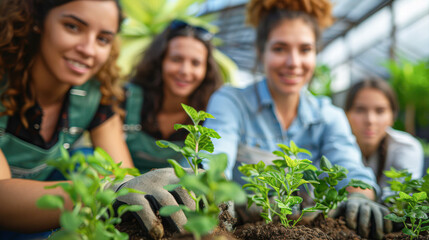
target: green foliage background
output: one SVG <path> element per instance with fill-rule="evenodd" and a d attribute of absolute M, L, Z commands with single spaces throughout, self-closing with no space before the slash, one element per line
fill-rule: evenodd
<path fill-rule="evenodd" d="M 205 0 L 178 0 L 174 1 L 164 0 L 120 0 L 126 19 L 123 24 L 120 36 L 121 40 L 121 49 L 118 64 L 121 68 L 121 75 L 125 77 L 131 73 L 134 66 L 141 58 L 143 51 L 150 43 L 154 36 L 158 34 L 164 30 L 172 20 L 177 19 L 185 20 L 191 24 L 203 27 L 214 33 L 218 31 L 217 27 L 210 23 L 218 17 L 215 15 L 209 15 L 197 16 L 198 12 L 202 9 Z M 222 76 L 225 82 L 236 83 L 234 76 L 238 68 L 236 64 L 228 57 L 215 48 L 213 55 L 221 71 Z M 221 40 L 214 38 L 213 42 L 215 46 L 221 44 Z"/>

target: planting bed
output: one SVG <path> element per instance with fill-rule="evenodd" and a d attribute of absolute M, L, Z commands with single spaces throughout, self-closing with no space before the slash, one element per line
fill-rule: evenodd
<path fill-rule="evenodd" d="M 309 223 L 303 223 L 291 229 L 287 229 L 279 223 L 271 223 L 266 225 L 264 221 L 260 221 L 236 226 L 235 230 L 231 233 L 225 230 L 220 227 L 210 236 L 202 238 L 204 240 L 302 240 L 311 239 L 320 240 L 324 239 L 335 240 L 352 240 L 363 239 L 352 230 L 347 227 L 345 222 L 342 218 L 336 219 L 329 218 L 325 220 L 321 214 L 315 220 Z M 131 218 L 126 220 L 116 227 L 121 231 L 126 232 L 129 236 L 129 240 L 143 240 L 150 239 L 142 230 L 135 219 Z M 194 239 L 192 235 L 180 234 L 172 235 L 167 233 L 165 240 L 189 240 Z M 394 240 L 411 239 L 401 232 L 395 232 L 385 236 L 385 240 Z M 426 233 L 422 233 L 418 240 L 429 240 L 429 235 Z M 229 219 L 224 215 L 220 217 L 225 221 L 234 221 L 234 219 Z"/>

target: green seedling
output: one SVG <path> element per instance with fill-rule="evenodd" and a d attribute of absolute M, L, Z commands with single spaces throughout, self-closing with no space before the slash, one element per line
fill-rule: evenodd
<path fill-rule="evenodd" d="M 414 193 L 420 192 L 419 189 L 421 189 L 423 185 L 423 179 L 412 179 L 412 174 L 406 169 L 401 170 L 397 170 L 392 167 L 389 171 L 384 171 L 385 176 L 391 179 L 388 183 L 391 191 L 392 191 L 390 195 L 384 201 L 389 207 L 390 211 L 400 215 L 400 217 L 404 215 L 403 209 L 408 205 L 402 201 L 396 201 L 399 197 L 399 192 L 403 192 L 410 195 Z"/>
<path fill-rule="evenodd" d="M 80 239 L 84 240 L 91 239 L 128 239 L 128 234 L 119 232 L 114 226 L 121 222 L 121 216 L 127 211 L 137 211 L 141 209 L 141 206 L 131 205 L 132 206 L 124 205 L 117 209 L 117 215 L 109 214 L 114 212 L 112 203 L 118 196 L 125 195 L 129 192 L 139 192 L 132 189 L 122 189 L 116 192 L 110 189 L 105 189 L 106 184 L 118 182 L 122 180 L 126 174 L 136 175 L 140 174 L 137 169 L 128 169 L 120 168 L 120 163 L 116 164 L 107 153 L 100 148 L 96 148 L 93 155 L 86 156 L 79 152 L 70 157 L 66 150 L 62 148 L 62 157 L 57 159 L 47 161 L 47 164 L 52 166 L 59 170 L 65 177 L 69 181 L 63 182 L 46 187 L 48 189 L 60 187 L 69 195 L 74 207 L 71 211 L 65 209 L 63 197 L 55 195 L 43 195 L 37 202 L 37 207 L 45 209 L 60 209 L 62 213 L 60 217 L 60 221 L 61 229 L 53 234 L 50 239 Z"/>
<path fill-rule="evenodd" d="M 246 176 L 242 178 L 248 182 L 243 188 L 250 191 L 254 194 L 248 198 L 248 208 L 253 204 L 262 207 L 262 211 L 261 215 L 267 222 L 272 222 L 274 216 L 278 216 L 282 224 L 287 228 L 294 227 L 301 219 L 303 214 L 307 212 L 312 212 L 316 210 L 312 208 L 303 209 L 297 219 L 291 219 L 287 217 L 292 214 L 294 208 L 298 206 L 304 200 L 294 194 L 302 184 L 312 183 L 316 184 L 318 182 L 303 179 L 304 171 L 309 170 L 315 171 L 316 169 L 308 159 L 296 159 L 297 153 L 305 153 L 311 155 L 306 149 L 298 148 L 292 140 L 289 147 L 283 144 L 277 144 L 283 151 L 274 151 L 273 153 L 282 158 L 273 161 L 274 165 L 270 165 L 266 166 L 261 160 L 258 164 L 244 164 L 238 169 Z"/>
<path fill-rule="evenodd" d="M 330 161 L 323 155 L 320 162 L 320 170 L 308 170 L 304 172 L 304 178 L 312 181 L 314 199 L 313 199 L 316 204 L 314 208 L 321 211 L 326 219 L 329 212 L 330 211 L 337 208 L 338 204 L 346 200 L 348 193 L 345 189 L 350 186 L 364 189 L 371 188 L 371 186 L 359 180 L 353 179 L 345 186 L 338 190 L 336 188 L 340 181 L 347 177 L 348 170 L 342 166 L 336 165 L 332 165 Z M 307 191 L 310 192 L 307 185 L 306 186 Z"/>
<path fill-rule="evenodd" d="M 195 201 L 196 209 L 193 210 L 183 205 L 177 206 L 166 206 L 161 208 L 160 213 L 163 216 L 169 216 L 173 213 L 182 209 L 189 221 L 183 227 L 188 231 L 192 233 L 198 239 L 212 231 L 218 224 L 218 216 L 220 212 L 219 204 L 229 201 L 233 201 L 237 203 L 245 202 L 246 196 L 244 192 L 237 183 L 226 180 L 223 173 L 227 167 L 227 158 L 225 154 L 212 154 L 214 147 L 211 138 L 221 138 L 214 130 L 201 126 L 200 123 L 208 118 L 214 118 L 213 116 L 203 111 L 198 112 L 188 105 L 181 104 L 185 111 L 192 120 L 194 125 L 188 125 L 176 124 L 175 129 L 186 129 L 188 134 L 185 140 L 185 146 L 181 148 L 173 143 L 162 140 L 157 142 L 158 146 L 165 148 L 169 147 L 182 154 L 187 161 L 192 170 L 192 174 L 188 173 L 176 160 L 168 160 L 173 167 L 177 176 L 181 179 L 178 185 L 169 185 L 163 188 L 172 191 L 178 187 L 182 187 L 187 190 L 192 199 Z M 205 171 L 200 171 L 199 166 L 205 158 L 209 163 L 209 169 Z M 200 209 L 200 202 L 204 206 Z"/>
<path fill-rule="evenodd" d="M 393 213 L 386 215 L 385 219 L 404 224 L 403 233 L 409 235 L 411 239 L 413 239 L 419 236 L 420 232 L 429 230 L 429 220 L 428 216 L 429 210 L 428 194 L 429 190 L 429 175 L 427 174 L 421 179 L 412 179 L 412 174 L 405 169 L 401 170 L 397 170 L 393 168 L 389 171 L 385 171 L 384 174 L 392 180 L 388 181 L 393 194 L 385 199 L 385 203 L 389 206 L 389 210 Z M 429 169 L 427 171 L 428 174 Z"/>
<path fill-rule="evenodd" d="M 385 220 L 386 219 L 396 222 L 403 223 L 404 227 L 402 230 L 403 233 L 409 235 L 411 239 L 413 239 L 419 236 L 420 232 L 429 230 L 429 219 L 427 214 L 429 213 L 429 206 L 424 202 L 427 202 L 427 196 L 426 192 L 421 192 L 410 195 L 403 192 L 399 192 L 399 198 L 396 199 L 397 202 L 404 203 L 405 207 L 399 210 L 404 215 L 398 215 L 395 213 L 391 213 L 385 216 Z M 406 221 L 409 220 L 409 223 Z"/>

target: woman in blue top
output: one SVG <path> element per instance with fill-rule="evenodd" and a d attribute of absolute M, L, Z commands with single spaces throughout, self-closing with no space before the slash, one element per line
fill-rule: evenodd
<path fill-rule="evenodd" d="M 343 111 L 335 106 L 326 98 L 317 98 L 309 94 L 305 86 L 312 78 L 316 64 L 317 40 L 320 34 L 320 29 L 327 26 L 332 22 L 330 1 L 320 1 L 290 0 L 272 1 L 253 0 L 249 2 L 247 9 L 247 18 L 249 23 L 257 28 L 256 39 L 257 58 L 262 64 L 266 76 L 263 80 L 243 89 L 225 87 L 214 93 L 209 102 L 207 111 L 217 119 L 206 120 L 205 126 L 216 130 L 222 138 L 214 141 L 216 153 L 223 152 L 227 154 L 229 162 L 226 176 L 242 183 L 241 174 L 236 168 L 243 163 L 256 163 L 262 160 L 268 163 L 275 159 L 271 152 L 278 149 L 277 143 L 289 144 L 292 139 L 299 147 L 308 149 L 312 154 L 311 160 L 317 166 L 322 155 L 326 156 L 332 163 L 344 166 L 349 170 L 348 178 L 340 184 L 339 188 L 352 178 L 363 180 L 379 191 L 372 171 L 362 164 L 360 153 Z M 347 188 L 347 190 L 354 196 L 366 196 L 366 200 L 349 201 L 346 219 L 351 227 L 356 228 L 357 213 L 359 217 L 359 232 L 366 237 L 369 233 L 371 212 L 375 213 L 376 225 L 376 238 L 383 236 L 383 217 L 378 205 L 369 201 L 375 199 L 374 189 Z M 358 210 L 358 206 L 369 205 L 373 206 L 362 215 L 363 207 Z M 309 157 L 305 155 L 297 157 Z"/>

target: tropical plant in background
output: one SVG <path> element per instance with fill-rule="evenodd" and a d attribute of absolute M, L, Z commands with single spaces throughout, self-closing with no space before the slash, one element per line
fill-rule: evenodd
<path fill-rule="evenodd" d="M 313 79 L 309 82 L 308 88 L 311 93 L 316 96 L 321 95 L 325 96 L 332 97 L 333 93 L 331 89 L 332 80 L 331 71 L 330 67 L 324 64 L 320 64 L 322 65 L 317 65 L 315 70 Z"/>
<path fill-rule="evenodd" d="M 427 110 L 429 107 L 429 101 L 427 101 L 427 96 L 429 92 L 429 61 L 419 61 L 415 63 L 409 60 L 403 58 L 397 61 L 391 60 L 386 63 L 386 66 L 390 73 L 390 82 L 397 95 L 399 101 L 400 109 L 404 109 L 405 112 L 399 115 L 399 121 L 395 123 L 395 128 L 404 130 L 414 135 L 415 135 L 416 123 L 420 126 L 429 126 L 429 114 Z"/>
<path fill-rule="evenodd" d="M 185 20 L 191 24 L 203 27 L 214 33 L 218 31 L 217 27 L 210 23 L 218 17 L 212 14 L 206 15 L 198 15 L 201 10 L 204 6 L 205 0 L 158 0 L 154 1 L 150 0 L 121 0 L 121 4 L 127 19 L 123 23 L 120 36 L 121 38 L 121 49 L 118 64 L 121 68 L 121 75 L 126 76 L 131 73 L 133 67 L 140 58 L 144 50 L 152 40 L 154 36 L 163 31 L 173 19 L 178 19 Z M 213 54 L 218 64 L 225 82 L 229 82 L 234 84 L 234 74 L 237 69 L 237 65 L 228 57 L 216 49 Z M 221 39 L 213 39 L 215 45 L 221 44 Z"/>

